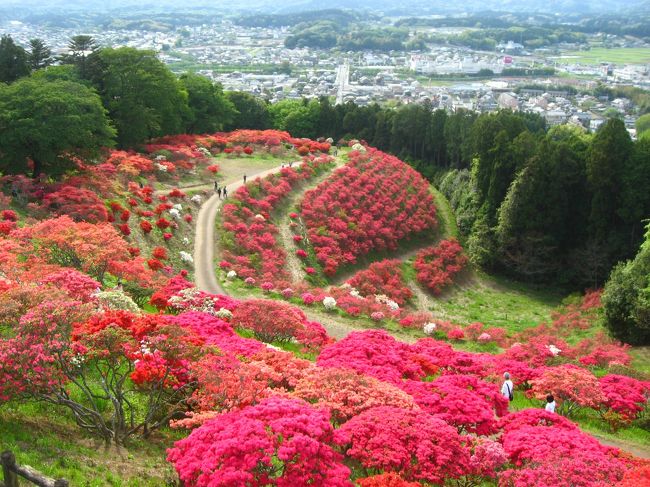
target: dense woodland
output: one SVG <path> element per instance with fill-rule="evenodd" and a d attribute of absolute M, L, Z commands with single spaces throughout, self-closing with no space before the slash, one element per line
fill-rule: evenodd
<path fill-rule="evenodd" d="M 544 120 L 532 114 L 504 111 L 488 114 L 461 111 L 451 114 L 427 104 L 392 107 L 344 105 L 334 106 L 327 100 L 286 100 L 272 105 L 245 93 L 223 93 L 220 86 L 192 73 L 177 77 L 151 52 L 127 48 L 99 48 L 89 36 L 77 36 L 71 40 L 71 53 L 57 66 L 49 66 L 53 60 L 45 45 L 35 39 L 27 52 L 5 36 L 0 43 L 0 91 L 0 169 L 4 174 L 31 172 L 33 176 L 56 176 L 74 168 L 77 157 L 91 158 L 106 147 L 138 148 L 150 138 L 179 133 L 204 133 L 241 128 L 286 130 L 296 137 L 346 139 L 359 139 L 410 162 L 420 172 L 437 183 L 454 208 L 470 259 L 485 269 L 536 283 L 555 283 L 576 289 L 603 285 L 616 262 L 634 258 L 643 239 L 645 220 L 650 214 L 650 137 L 633 142 L 620 119 L 610 119 L 595 135 L 573 126 L 546 127 Z M 648 299 L 642 295 L 639 314 L 647 321 Z M 634 266 L 645 266 L 643 256 Z M 625 270 L 617 268 L 618 281 Z"/>

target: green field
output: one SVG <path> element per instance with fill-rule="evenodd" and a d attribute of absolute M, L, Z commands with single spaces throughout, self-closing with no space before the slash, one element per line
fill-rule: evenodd
<path fill-rule="evenodd" d="M 602 48 L 593 48 L 588 51 L 570 51 L 566 52 L 560 57 L 556 58 L 557 62 L 563 64 L 572 64 L 576 63 L 585 64 L 598 64 L 602 62 L 621 64 L 643 64 L 650 63 L 650 48 L 616 48 L 612 49 Z"/>

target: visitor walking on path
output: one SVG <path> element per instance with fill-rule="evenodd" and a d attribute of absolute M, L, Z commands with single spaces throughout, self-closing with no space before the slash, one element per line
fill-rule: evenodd
<path fill-rule="evenodd" d="M 214 181 L 214 187 L 215 193 L 219 188 L 219 186 L 217 181 Z"/>
<path fill-rule="evenodd" d="M 247 180 L 247 176 L 245 173 L 243 176 L 243 181 L 245 185 Z"/>
<path fill-rule="evenodd" d="M 223 189 L 223 198 L 226 199 L 227 197 L 227 189 L 225 186 Z"/>
<path fill-rule="evenodd" d="M 545 410 L 551 412 L 555 412 L 556 405 L 553 394 L 548 394 L 546 398 L 547 402 L 545 406 Z"/>
<path fill-rule="evenodd" d="M 504 382 L 501 389 L 501 394 L 511 402 L 514 398 L 513 391 L 514 393 L 514 386 L 512 380 L 510 380 L 510 375 L 508 372 L 504 372 Z"/>
<path fill-rule="evenodd" d="M 220 188 L 218 188 L 217 191 L 218 198 L 221 199 L 222 189 Z M 225 191 L 225 188 L 224 189 Z"/>

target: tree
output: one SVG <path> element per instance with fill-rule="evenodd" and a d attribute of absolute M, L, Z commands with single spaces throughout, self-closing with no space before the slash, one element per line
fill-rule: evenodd
<path fill-rule="evenodd" d="M 124 47 L 117 49 L 103 49 L 97 53 L 102 67 L 101 74 L 93 79 L 112 120 L 117 130 L 118 142 L 121 147 L 133 147 L 151 138 L 183 132 L 183 121 L 188 116 L 187 94 L 169 68 L 158 59 L 153 51 L 140 50 Z"/>
<path fill-rule="evenodd" d="M 85 86 L 69 81 L 48 81 L 41 79 L 25 79 L 8 86 L 0 86 L 0 166 L 3 172 L 16 173 L 27 172 L 29 159 L 33 162 L 33 176 L 37 177 L 44 171 L 50 173 L 61 173 L 70 165 L 74 156 L 87 157 L 98 153 L 100 147 L 111 146 L 115 132 L 111 127 L 105 111 L 97 94 Z"/>
<path fill-rule="evenodd" d="M 38 70 L 50 66 L 53 61 L 51 50 L 45 44 L 43 40 L 37 38 L 29 40 L 30 50 L 28 59 L 31 70 Z"/>
<path fill-rule="evenodd" d="M 96 74 L 99 67 L 98 53 L 99 47 L 93 37 L 88 35 L 77 35 L 72 37 L 68 45 L 69 52 L 59 57 L 62 64 L 69 64 L 74 65 L 77 69 L 80 77 L 87 80 L 92 78 Z"/>
<path fill-rule="evenodd" d="M 470 134 L 471 128 L 477 116 L 475 112 L 467 110 L 458 110 L 453 114 L 448 116 L 445 124 L 444 135 L 446 141 L 447 155 L 449 164 L 455 168 L 465 168 L 469 169 L 471 162 L 471 141 Z"/>
<path fill-rule="evenodd" d="M 585 176 L 584 161 L 565 143 L 546 141 L 529 160 L 525 168 L 520 171 L 499 208 L 497 234 L 499 245 L 499 258 L 506 268 L 527 279 L 546 279 L 557 276 L 559 271 L 565 272 L 570 264 L 567 260 L 567 253 L 583 241 L 587 214 L 585 206 L 586 194 L 584 186 Z"/>
<path fill-rule="evenodd" d="M 267 105 L 264 101 L 252 95 L 242 92 L 227 92 L 226 96 L 234 106 L 237 113 L 232 122 L 225 127 L 226 130 L 244 129 L 266 129 L 271 127 Z"/>
<path fill-rule="evenodd" d="M 213 83 L 205 77 L 191 73 L 186 73 L 180 77 L 180 81 L 188 96 L 189 115 L 186 125 L 188 133 L 212 133 L 223 130 L 224 126 L 232 123 L 236 114 L 236 110 L 233 104 L 223 93 L 222 86 L 218 83 Z"/>
<path fill-rule="evenodd" d="M 29 75 L 28 53 L 23 48 L 15 44 L 10 35 L 3 35 L 0 41 L 0 83 L 11 83 L 22 77 Z"/>
<path fill-rule="evenodd" d="M 589 219 L 591 234 L 595 239 L 606 242 L 608 247 L 607 252 L 610 256 L 614 256 L 620 251 L 623 244 L 620 238 L 621 220 L 617 213 L 620 206 L 620 197 L 622 190 L 622 176 L 632 154 L 633 144 L 623 122 L 618 119 L 609 119 L 599 130 L 594 137 L 590 147 L 587 162 L 587 177 L 592 194 L 591 211 Z"/>
<path fill-rule="evenodd" d="M 644 243 L 634 260 L 619 264 L 614 268 L 606 285 L 602 298 L 605 314 L 605 325 L 615 337 L 627 343 L 638 345 L 650 345 L 650 225 L 648 225 Z"/>

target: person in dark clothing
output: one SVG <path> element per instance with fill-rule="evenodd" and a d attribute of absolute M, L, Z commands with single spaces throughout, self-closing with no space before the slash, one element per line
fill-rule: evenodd
<path fill-rule="evenodd" d="M 224 186 L 223 191 L 223 196 L 225 200 L 227 197 L 227 190 Z"/>
<path fill-rule="evenodd" d="M 223 189 L 219 188 L 217 190 L 218 197 L 221 198 L 222 190 Z M 225 191 L 225 188 L 224 189 Z"/>
<path fill-rule="evenodd" d="M 245 185 L 247 180 L 247 176 L 245 173 L 243 176 L 243 181 Z"/>
<path fill-rule="evenodd" d="M 214 187 L 215 193 L 219 188 L 219 186 L 217 181 L 214 181 Z"/>

